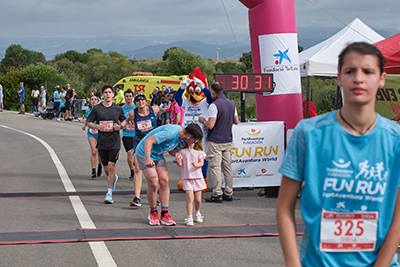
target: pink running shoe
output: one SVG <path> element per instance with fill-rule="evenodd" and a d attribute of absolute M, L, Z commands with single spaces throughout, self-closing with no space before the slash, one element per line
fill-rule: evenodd
<path fill-rule="evenodd" d="M 155 212 L 150 212 L 149 217 L 148 215 L 149 224 L 153 226 L 157 226 L 160 225 L 160 222 L 158 218 L 158 213 L 157 211 Z"/>
<path fill-rule="evenodd" d="M 172 220 L 171 215 L 170 217 L 169 213 L 164 213 L 164 214 L 160 219 L 161 223 L 164 225 L 171 226 L 176 225 L 176 222 Z"/>

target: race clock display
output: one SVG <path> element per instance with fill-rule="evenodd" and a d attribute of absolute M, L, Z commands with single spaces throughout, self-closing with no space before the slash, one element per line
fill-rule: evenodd
<path fill-rule="evenodd" d="M 248 73 L 232 74 L 224 73 L 226 74 L 214 73 L 214 81 L 221 83 L 225 92 L 267 92 L 272 93 L 274 89 L 273 74 L 261 73 L 263 74 Z"/>

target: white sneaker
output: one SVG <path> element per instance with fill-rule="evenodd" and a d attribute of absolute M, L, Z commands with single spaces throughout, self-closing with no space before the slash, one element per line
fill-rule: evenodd
<path fill-rule="evenodd" d="M 112 195 L 108 193 L 107 193 L 105 198 L 104 201 L 105 204 L 113 204 L 113 202 Z"/>
<path fill-rule="evenodd" d="M 57 121 L 60 121 L 60 118 L 57 118 Z"/>
<path fill-rule="evenodd" d="M 195 215 L 196 221 L 198 223 L 203 223 L 203 220 L 204 216 L 203 216 L 199 213 Z"/>
<path fill-rule="evenodd" d="M 186 218 L 185 221 L 185 225 L 188 226 L 194 226 L 193 218 Z"/>

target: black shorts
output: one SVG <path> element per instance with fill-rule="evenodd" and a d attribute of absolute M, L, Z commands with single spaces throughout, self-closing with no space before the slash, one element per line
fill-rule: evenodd
<path fill-rule="evenodd" d="M 68 100 L 65 101 L 66 106 L 66 110 L 71 110 L 72 108 L 72 103 Z"/>
<path fill-rule="evenodd" d="M 125 148 L 125 149 L 127 153 L 128 151 L 133 149 L 133 137 L 122 137 L 123 144 Z"/>
<path fill-rule="evenodd" d="M 119 149 L 107 150 L 100 150 L 100 149 L 98 150 L 100 155 L 103 166 L 107 166 L 109 161 L 110 162 L 116 163 L 118 159 L 119 155 Z"/>
<path fill-rule="evenodd" d="M 66 108 L 65 107 L 61 107 L 61 112 L 65 113 L 66 112 Z"/>

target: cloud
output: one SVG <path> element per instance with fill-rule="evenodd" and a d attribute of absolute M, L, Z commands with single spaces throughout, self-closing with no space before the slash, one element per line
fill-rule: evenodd
<path fill-rule="evenodd" d="M 154 37 L 160 42 L 173 36 L 184 38 L 185 35 L 194 33 L 215 35 L 222 34 L 231 34 L 231 29 L 223 5 L 225 7 L 234 31 L 237 35 L 248 35 L 248 9 L 237 0 L 205 0 L 199 1 L 177 0 L 152 0 L 142 1 L 120 0 L 109 1 L 101 0 L 45 0 L 41 1 L 27 0 L 13 0 L 11 1 L 0 1 L 0 29 L 3 37 L 15 38 L 20 37 L 86 37 L 115 35 L 135 37 Z M 369 0 L 338 0 L 334 1 L 318 0 L 295 0 L 297 27 L 332 27 L 341 28 L 352 21 L 357 17 L 372 28 L 388 28 L 399 27 L 400 19 L 397 13 L 399 6 L 398 0 L 373 1 Z"/>

